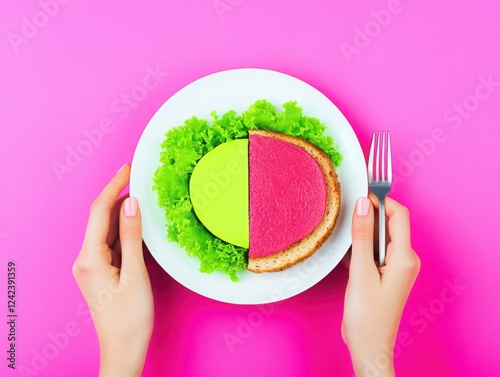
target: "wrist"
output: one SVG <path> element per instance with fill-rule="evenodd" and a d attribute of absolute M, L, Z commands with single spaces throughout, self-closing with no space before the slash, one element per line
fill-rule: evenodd
<path fill-rule="evenodd" d="M 141 377 L 142 373 L 143 365 L 137 368 L 127 369 L 122 366 L 107 366 L 101 364 L 99 372 L 99 377 Z"/>
<path fill-rule="evenodd" d="M 395 376 L 393 350 L 393 348 L 385 347 L 378 347 L 368 350 L 362 350 L 350 351 L 354 370 L 357 377 L 391 377 Z"/>
<path fill-rule="evenodd" d="M 128 347 L 102 347 L 100 354 L 100 366 L 99 377 L 140 377 L 142 374 L 148 347 L 139 347 L 130 343 Z"/>
<path fill-rule="evenodd" d="M 101 357 L 101 360 L 99 373 L 99 377 L 141 377 L 144 365 L 144 360 L 126 360 L 126 358 L 119 358 Z"/>

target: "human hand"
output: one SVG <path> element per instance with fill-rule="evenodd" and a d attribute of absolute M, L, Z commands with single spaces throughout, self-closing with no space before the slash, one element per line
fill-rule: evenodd
<path fill-rule="evenodd" d="M 136 199 L 131 197 L 117 200 L 118 196 L 128 183 L 130 175 L 130 166 L 127 164 L 115 175 L 92 204 L 85 236 L 81 250 L 73 265 L 73 275 L 90 309 L 98 337 L 100 348 L 100 377 L 115 376 L 125 377 L 140 376 L 142 371 L 153 327 L 153 300 L 150 282 L 143 255 L 142 241 L 141 215 Z"/>
<path fill-rule="evenodd" d="M 360 198 L 357 202 L 352 224 L 352 234 L 353 240 L 349 271 L 349 278 L 346 291 L 342 329 L 342 336 L 350 352 L 356 376 L 394 376 L 393 354 L 398 329 L 405 304 L 420 269 L 420 260 L 411 247 L 409 213 L 405 207 L 387 196 L 386 201 L 386 214 L 390 242 L 387 246 L 386 265 L 380 268 L 374 262 L 374 206 L 378 208 L 378 200 L 372 194 L 369 198 Z"/>

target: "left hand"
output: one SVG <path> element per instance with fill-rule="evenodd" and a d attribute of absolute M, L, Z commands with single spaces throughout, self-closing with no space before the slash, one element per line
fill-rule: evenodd
<path fill-rule="evenodd" d="M 142 240 L 141 215 L 137 200 L 131 197 L 117 200 L 118 196 L 128 183 L 130 174 L 130 167 L 127 163 L 111 180 L 92 204 L 86 232 L 81 250 L 73 265 L 73 275 L 90 309 L 98 337 L 101 357 L 100 377 L 111 376 L 140 376 L 142 371 L 153 327 L 153 298 L 150 282 L 143 255 Z"/>

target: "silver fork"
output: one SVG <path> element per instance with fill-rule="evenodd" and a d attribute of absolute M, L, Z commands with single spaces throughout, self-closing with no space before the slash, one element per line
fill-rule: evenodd
<path fill-rule="evenodd" d="M 391 189 L 392 179 L 392 167 L 390 141 L 390 136 L 389 131 L 385 132 L 378 131 L 373 133 L 370 149 L 368 165 L 368 171 L 369 189 L 379 200 L 380 205 L 379 210 L 379 267 L 385 266 L 386 247 L 385 234 L 385 198 Z M 373 162 L 375 158 L 375 167 Z"/>

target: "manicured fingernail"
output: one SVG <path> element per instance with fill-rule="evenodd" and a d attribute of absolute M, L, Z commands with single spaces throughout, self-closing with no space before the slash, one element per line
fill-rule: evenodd
<path fill-rule="evenodd" d="M 134 197 L 128 197 L 124 202 L 124 214 L 128 217 L 132 217 L 136 215 L 137 214 L 138 204 L 137 199 Z"/>
<path fill-rule="evenodd" d="M 368 198 L 364 197 L 360 197 L 357 201 L 356 206 L 356 212 L 358 216 L 365 216 L 368 214 L 370 206 L 370 201 Z"/>
<path fill-rule="evenodd" d="M 119 174 L 128 164 L 129 163 L 125 163 L 117 172 L 115 175 Z"/>

